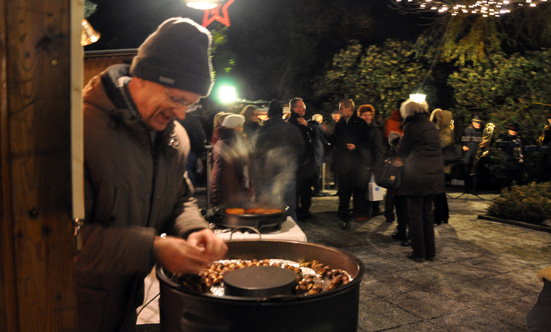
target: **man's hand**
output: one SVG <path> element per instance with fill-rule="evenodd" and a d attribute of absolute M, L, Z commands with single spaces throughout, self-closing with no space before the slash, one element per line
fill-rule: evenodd
<path fill-rule="evenodd" d="M 226 253 L 228 248 L 226 244 L 221 238 L 214 234 L 210 229 L 204 229 L 190 234 L 187 240 L 189 244 L 193 245 L 200 248 L 204 248 L 204 254 L 208 257 L 213 261 L 219 260 L 223 258 Z"/>
<path fill-rule="evenodd" d="M 351 143 L 347 143 L 346 146 L 349 151 L 352 151 L 356 149 L 356 146 L 355 145 Z"/>
<path fill-rule="evenodd" d="M 157 263 L 173 273 L 196 274 L 201 270 L 205 269 L 214 261 L 222 258 L 227 251 L 227 247 L 223 240 L 219 238 L 209 230 L 201 230 L 190 235 L 187 241 L 178 237 L 168 236 L 164 238 L 156 236 L 153 245 L 153 252 Z"/>
<path fill-rule="evenodd" d="M 470 149 L 466 146 L 463 146 L 463 151 L 467 151 Z"/>
<path fill-rule="evenodd" d="M 298 123 L 304 126 L 308 126 L 308 125 L 307 121 L 303 118 L 302 117 L 298 117 L 297 120 Z"/>

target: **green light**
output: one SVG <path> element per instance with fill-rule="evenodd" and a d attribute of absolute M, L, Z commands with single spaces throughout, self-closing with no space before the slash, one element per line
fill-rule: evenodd
<path fill-rule="evenodd" d="M 236 88 L 233 86 L 227 85 L 223 85 L 219 87 L 218 92 L 218 97 L 221 103 L 226 104 L 232 103 L 238 99 L 237 96 Z"/>

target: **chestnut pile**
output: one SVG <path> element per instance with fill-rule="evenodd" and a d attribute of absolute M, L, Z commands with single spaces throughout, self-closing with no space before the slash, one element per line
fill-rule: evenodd
<path fill-rule="evenodd" d="M 202 293 L 206 293 L 220 295 L 220 291 L 212 291 L 223 287 L 223 274 L 237 269 L 254 266 L 275 266 L 291 270 L 296 274 L 297 282 L 295 289 L 295 295 L 309 295 L 321 293 L 349 283 L 351 279 L 348 273 L 341 269 L 334 269 L 316 260 L 308 261 L 302 261 L 298 263 L 287 261 L 272 259 L 274 260 L 266 259 L 260 260 L 255 259 L 251 260 L 241 260 L 221 261 L 211 264 L 207 270 L 202 272 L 198 275 L 174 275 L 172 279 L 176 281 L 186 289 Z"/>

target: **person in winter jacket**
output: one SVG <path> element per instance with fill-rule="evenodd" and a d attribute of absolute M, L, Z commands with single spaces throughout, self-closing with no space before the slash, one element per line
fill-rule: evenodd
<path fill-rule="evenodd" d="M 302 141 L 301 145 L 304 144 L 304 153 L 300 158 L 297 171 L 296 184 L 297 199 L 296 208 L 297 219 L 301 222 L 318 218 L 308 210 L 310 210 L 313 193 L 311 188 L 315 184 L 316 178 L 314 146 L 314 133 L 304 117 L 306 112 L 306 106 L 302 98 L 296 97 L 290 100 L 289 105 L 291 112 L 288 122 L 298 128 L 302 135 Z"/>
<path fill-rule="evenodd" d="M 195 199 L 191 196 L 193 189 L 186 175 L 186 161 L 190 148 L 189 138 L 181 125 L 174 118 L 184 119 L 187 108 L 209 93 L 212 83 L 209 49 L 211 37 L 207 30 L 189 19 L 171 18 L 162 23 L 141 45 L 131 65 L 114 65 L 92 79 L 83 90 L 84 112 L 85 220 L 78 234 L 83 244 L 74 259 L 79 332 L 135 331 L 137 315 L 136 309 L 143 301 L 143 281 L 155 264 L 170 272 L 197 274 L 214 261 L 223 258 L 227 249 L 226 244 L 212 232 L 202 218 Z"/>
<path fill-rule="evenodd" d="M 341 114 L 341 119 L 337 122 L 331 142 L 333 147 L 333 154 L 332 169 L 337 176 L 339 187 L 338 193 L 339 197 L 339 204 L 337 214 L 339 224 L 345 229 L 349 228 L 350 217 L 349 212 L 349 206 L 351 197 L 353 197 L 353 202 L 354 212 L 360 216 L 362 206 L 361 201 L 365 192 L 365 188 L 357 185 L 362 175 L 361 169 L 362 161 L 362 157 L 367 154 L 369 141 L 369 135 L 367 123 L 356 115 L 354 100 L 348 99 L 344 99 L 339 102 L 339 110 Z"/>
<path fill-rule="evenodd" d="M 434 196 L 444 192 L 444 180 L 443 161 L 438 130 L 429 119 L 428 106 L 426 102 L 418 103 L 408 99 L 400 108 L 401 115 L 404 120 L 403 136 L 397 148 L 399 157 L 404 163 L 400 190 L 401 194 L 407 196 L 411 245 L 413 252 L 407 257 L 415 261 L 434 260 L 436 253 L 434 235 L 434 219 L 432 211 Z"/>
<path fill-rule="evenodd" d="M 385 221 L 390 223 L 397 219 L 397 230 L 391 234 L 393 239 L 400 240 L 403 246 L 409 246 L 410 242 L 408 234 L 409 222 L 407 207 L 407 199 L 405 196 L 401 195 L 399 190 L 389 190 L 385 196 Z M 392 152 L 394 152 L 399 141 L 399 139 L 393 139 L 393 137 L 397 137 L 401 138 L 403 134 L 402 126 L 403 122 L 400 113 L 400 108 L 402 104 L 407 99 L 399 99 L 396 103 L 396 107 L 388 118 L 384 122 L 384 126 L 385 140 L 388 144 L 389 149 L 387 153 L 387 158 L 394 157 Z M 396 211 L 396 218 L 394 215 L 394 207 Z"/>
<path fill-rule="evenodd" d="M 519 133 L 520 129 L 517 123 L 509 123 L 507 129 L 507 134 L 500 135 L 495 144 L 500 148 L 499 155 L 500 158 L 499 163 L 499 169 L 502 177 L 501 186 L 503 188 L 508 187 L 512 184 L 523 184 L 524 156 L 524 151 L 525 145 L 523 140 Z"/>
<path fill-rule="evenodd" d="M 288 207 L 287 214 L 297 222 L 296 207 L 296 178 L 299 161 L 304 154 L 305 146 L 300 130 L 295 126 L 283 121 L 283 105 L 277 100 L 271 100 L 268 109 L 268 118 L 258 131 L 254 143 L 254 171 L 253 182 L 257 201 L 278 205 L 282 203 Z"/>
<path fill-rule="evenodd" d="M 438 108 L 431 113 L 430 120 L 434 123 L 436 128 L 439 132 L 440 141 L 440 145 L 443 151 L 447 147 L 453 143 L 453 114 L 449 111 Z M 443 223 L 448 223 L 449 217 L 449 210 L 446 195 L 443 191 L 435 196 L 434 207 L 434 220 L 435 224 L 439 225 Z M 444 173 L 449 175 L 451 172 L 451 164 L 444 165 Z"/>
<path fill-rule="evenodd" d="M 182 120 L 178 120 L 185 130 L 190 140 L 190 151 L 187 162 L 188 177 L 193 185 L 195 186 L 196 173 L 199 173 L 198 170 L 202 164 L 202 157 L 205 150 L 206 135 L 202 124 L 198 117 L 197 117 L 192 113 L 186 114 L 186 117 Z"/>
<path fill-rule="evenodd" d="M 318 197 L 323 196 L 322 190 L 323 188 L 322 170 L 326 151 L 329 147 L 329 143 L 326 138 L 323 129 L 322 125 L 323 121 L 323 116 L 320 114 L 314 114 L 311 120 L 308 121 L 308 126 L 312 129 L 313 137 L 313 144 L 315 165 L 316 177 L 313 187 L 314 189 L 313 196 Z"/>
<path fill-rule="evenodd" d="M 243 116 L 235 114 L 231 114 L 225 118 L 219 130 L 219 136 L 217 141 L 213 148 L 213 162 L 210 185 L 211 201 L 214 206 L 225 204 L 240 203 L 248 201 L 252 196 L 252 190 L 250 174 L 249 147 L 242 135 L 243 129 L 243 125 L 245 120 Z"/>
<path fill-rule="evenodd" d="M 373 174 L 379 170 L 384 160 L 384 147 L 382 134 L 378 126 L 373 121 L 375 110 L 373 106 L 368 104 L 364 104 L 359 107 L 357 113 L 359 117 L 363 119 L 367 123 L 368 137 L 367 149 L 363 151 L 361 168 L 360 172 L 361 172 L 359 184 L 363 186 L 366 194 L 362 198 L 362 217 L 356 219 L 359 221 L 366 220 L 371 217 L 383 214 L 379 210 L 379 201 L 368 201 L 368 185 Z"/>
<path fill-rule="evenodd" d="M 245 118 L 245 122 L 243 126 L 244 132 L 245 138 L 246 136 L 247 141 L 251 142 L 254 140 L 256 133 L 261 126 L 259 122 L 258 109 L 253 105 L 246 105 L 240 113 Z"/>
<path fill-rule="evenodd" d="M 478 149 L 481 147 L 482 142 L 483 128 L 483 122 L 478 115 L 475 115 L 472 120 L 470 125 L 465 129 L 464 134 L 461 139 L 462 146 L 463 152 L 464 150 L 463 162 L 465 185 L 465 193 L 471 193 L 475 194 L 477 189 L 477 175 L 470 176 Z"/>

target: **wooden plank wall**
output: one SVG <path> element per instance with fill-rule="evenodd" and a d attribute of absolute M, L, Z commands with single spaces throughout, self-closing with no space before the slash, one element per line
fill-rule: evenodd
<path fill-rule="evenodd" d="M 112 65 L 119 64 L 131 64 L 132 59 L 137 54 L 137 49 L 128 49 L 124 50 L 116 50 L 97 52 L 89 52 L 85 53 L 84 58 L 84 86 L 92 78 L 98 74 L 99 74 Z"/>
<path fill-rule="evenodd" d="M 0 0 L 0 183 L 1 187 L 0 198 L 0 331 L 76 331 L 76 302 L 74 296 L 73 263 L 74 243 L 72 233 L 71 187 L 71 121 L 70 86 L 71 76 L 70 53 L 70 22 L 71 0 L 42 1 L 38 0 Z"/>

